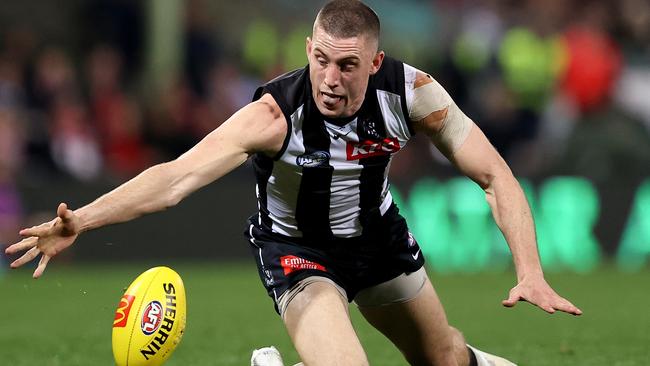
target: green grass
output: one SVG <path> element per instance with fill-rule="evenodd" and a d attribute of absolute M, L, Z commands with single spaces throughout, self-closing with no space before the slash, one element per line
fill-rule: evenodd
<path fill-rule="evenodd" d="M 446 309 L 451 323 L 462 330 L 470 343 L 487 351 L 505 356 L 522 365 L 566 365 L 613 366 L 650 365 L 650 271 L 633 274 L 622 274 L 612 269 L 603 269 L 590 275 L 549 275 L 548 280 L 558 291 L 584 310 L 584 316 L 574 317 L 563 314 L 548 315 L 524 303 L 512 309 L 503 308 L 500 303 L 512 285 L 514 277 L 511 273 L 497 274 L 431 276 Z M 111 349 L 111 328 L 115 308 L 124 288 L 149 265 L 65 265 L 54 262 L 41 280 L 33 281 L 27 269 L 0 274 L 0 365 L 113 365 Z M 282 351 L 287 364 L 299 361 L 282 325 L 260 283 L 252 264 L 203 264 L 171 264 L 184 278 L 188 299 L 188 318 L 187 331 L 179 347 L 166 365 L 247 365 L 252 348 L 273 344 Z M 353 310 L 353 321 L 373 365 L 405 365 L 400 354 Z"/>

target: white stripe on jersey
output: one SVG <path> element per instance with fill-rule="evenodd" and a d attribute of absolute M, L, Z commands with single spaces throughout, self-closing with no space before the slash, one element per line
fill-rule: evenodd
<path fill-rule="evenodd" d="M 260 199 L 259 184 L 256 184 L 255 189 L 257 201 L 258 211 L 258 223 L 261 227 L 262 223 L 262 216 Z"/>
<path fill-rule="evenodd" d="M 295 237 L 299 237 L 303 234 L 298 230 L 295 211 L 301 179 L 301 175 L 295 173 L 295 157 L 305 153 L 305 149 L 303 143 L 302 128 L 302 124 L 304 120 L 304 105 L 301 105 L 291 116 L 292 127 L 286 151 L 280 159 L 287 164 L 275 164 L 273 170 L 272 174 L 269 178 L 267 185 L 267 207 L 269 215 L 272 220 L 272 230 L 283 235 Z"/>
<path fill-rule="evenodd" d="M 330 152 L 331 156 L 330 163 L 334 168 L 336 173 L 332 177 L 332 182 L 330 188 L 330 209 L 329 213 L 330 225 L 333 235 L 337 237 L 347 238 L 360 235 L 362 228 L 360 221 L 360 176 L 363 166 L 359 164 L 359 160 L 348 161 L 346 151 L 348 142 L 355 142 L 359 140 L 357 133 L 357 118 L 345 125 L 340 127 L 325 121 L 325 125 L 330 137 Z"/>
<path fill-rule="evenodd" d="M 377 90 L 377 96 L 382 115 L 384 118 L 387 134 L 390 136 L 394 136 L 398 137 L 400 144 L 400 148 L 403 148 L 411 137 L 406 118 L 402 110 L 400 95 L 381 90 Z"/>
<path fill-rule="evenodd" d="M 406 103 L 408 110 L 406 115 L 410 115 L 411 110 L 413 103 L 414 96 L 413 95 L 413 91 L 416 78 L 419 70 L 405 63 L 404 64 L 405 89 Z"/>
<path fill-rule="evenodd" d="M 392 196 L 389 190 L 386 189 L 384 192 L 386 195 L 383 201 L 380 206 L 380 212 L 382 216 L 387 212 L 392 203 Z"/>
<path fill-rule="evenodd" d="M 389 136 L 395 136 L 399 139 L 400 149 L 404 148 L 411 137 L 404 111 L 402 109 L 401 99 L 400 95 L 381 90 L 377 90 L 377 95 L 381 111 L 385 121 L 386 131 Z M 383 216 L 392 203 L 392 196 L 389 191 L 388 176 L 390 169 L 390 161 L 384 173 L 383 191 L 382 192 L 383 200 L 380 206 L 380 211 Z M 409 89 L 408 84 L 408 79 L 406 79 L 406 86 L 407 94 Z M 404 64 L 406 75 L 407 69 L 408 65 Z M 412 75 L 415 76 L 415 70 Z"/>

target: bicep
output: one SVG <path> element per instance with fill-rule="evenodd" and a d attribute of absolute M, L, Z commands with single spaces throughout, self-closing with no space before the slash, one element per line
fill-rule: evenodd
<path fill-rule="evenodd" d="M 217 179 L 231 171 L 246 161 L 253 153 L 261 152 L 272 156 L 280 150 L 287 132 L 287 125 L 283 115 L 278 105 L 270 95 L 266 95 L 244 107 L 234 114 L 220 126 L 189 150 L 171 163 L 179 171 L 178 183 L 183 191 L 191 192 Z"/>
<path fill-rule="evenodd" d="M 484 189 L 488 188 L 495 176 L 512 175 L 506 163 L 489 141 L 479 127 L 461 111 L 444 89 L 428 75 L 418 71 L 413 87 L 416 89 L 425 87 L 429 89 L 420 89 L 420 99 L 414 98 L 414 102 L 421 103 L 415 111 L 421 111 L 413 116 L 415 130 L 426 135 L 447 158 L 464 174 L 476 182 Z"/>
<path fill-rule="evenodd" d="M 511 174 L 509 167 L 478 126 L 474 125 L 462 146 L 449 155 L 450 161 L 464 174 L 476 182 L 484 189 L 488 188 L 495 177 L 505 174 Z"/>

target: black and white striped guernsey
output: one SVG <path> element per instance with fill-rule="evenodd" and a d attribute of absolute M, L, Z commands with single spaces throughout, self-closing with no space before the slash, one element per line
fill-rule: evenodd
<path fill-rule="evenodd" d="M 272 158 L 260 153 L 254 155 L 253 162 L 257 183 L 256 187 L 259 210 L 258 220 L 261 227 L 281 235 L 321 241 L 331 238 L 352 238 L 368 233 L 374 220 L 385 213 L 392 203 L 387 176 L 392 156 L 405 146 L 413 134 L 408 115 L 408 110 L 416 69 L 392 58 L 386 57 L 378 73 L 370 77 L 365 99 L 358 113 L 347 121 L 328 121 L 320 114 L 312 97 L 308 66 L 281 76 L 257 89 L 254 100 L 269 92 L 279 105 L 288 123 L 288 132 L 280 152 Z"/>

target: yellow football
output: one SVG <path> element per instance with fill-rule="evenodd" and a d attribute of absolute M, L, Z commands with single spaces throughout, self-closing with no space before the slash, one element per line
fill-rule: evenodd
<path fill-rule="evenodd" d="M 167 267 L 154 267 L 143 273 L 134 280 L 121 298 L 115 314 L 112 335 L 112 347 L 115 360 L 117 366 L 155 366 L 163 364 L 170 356 L 180 341 L 185 329 L 186 319 L 186 301 L 184 285 L 179 275 L 173 270 Z"/>

